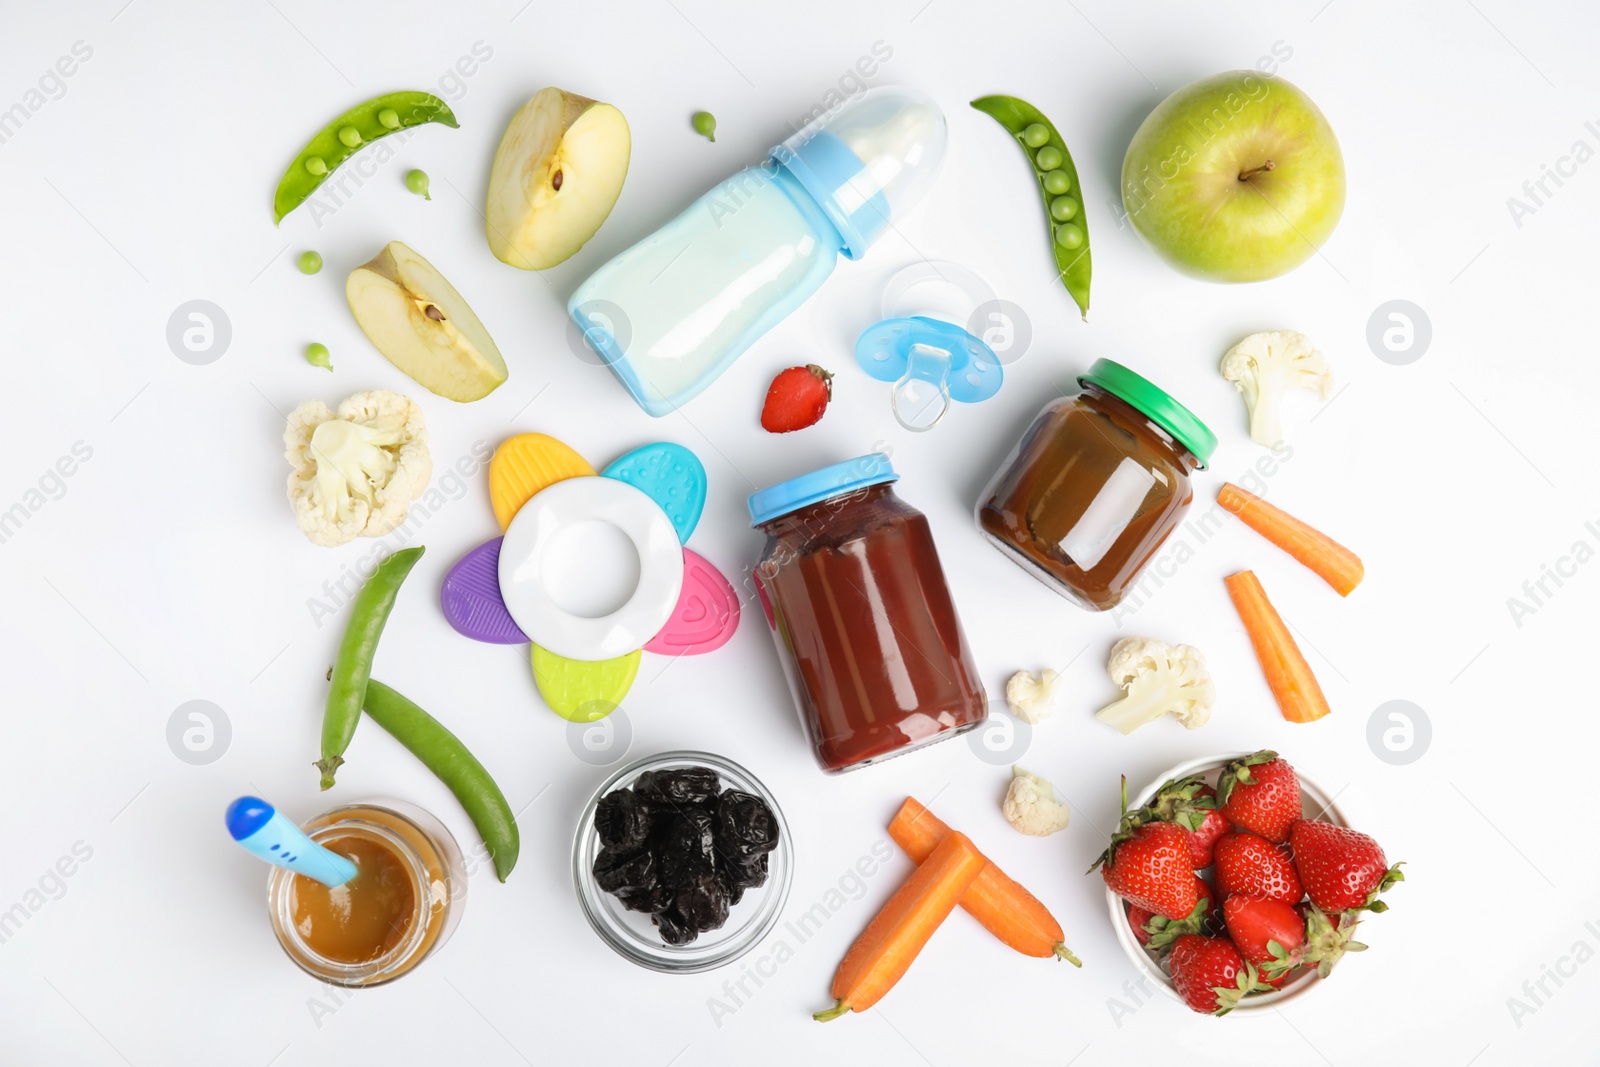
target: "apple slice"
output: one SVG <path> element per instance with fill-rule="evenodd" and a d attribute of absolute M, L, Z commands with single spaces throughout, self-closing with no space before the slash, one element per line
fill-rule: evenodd
<path fill-rule="evenodd" d="M 463 403 L 479 399 L 496 389 L 509 376 L 505 362 L 480 320 L 456 289 L 424 258 L 400 241 L 392 241 L 369 262 L 351 272 L 346 283 L 346 298 L 359 326 L 381 353 L 395 366 L 435 394 Z"/>
<path fill-rule="evenodd" d="M 554 88 L 541 89 L 510 121 L 494 159 L 487 195 L 486 230 L 491 252 L 505 263 L 524 269 L 543 269 L 557 265 L 578 251 L 597 231 L 611 211 L 621 191 L 629 165 L 632 138 L 625 118 L 616 107 Z"/>

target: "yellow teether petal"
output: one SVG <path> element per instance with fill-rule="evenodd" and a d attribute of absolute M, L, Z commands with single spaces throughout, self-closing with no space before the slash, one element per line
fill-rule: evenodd
<path fill-rule="evenodd" d="M 570 478 L 596 475 L 595 469 L 577 453 L 561 441 L 544 434 L 528 433 L 515 436 L 500 444 L 490 463 L 489 480 L 491 503 L 502 530 L 506 529 L 518 511 L 532 496 L 553 484 Z"/>
<path fill-rule="evenodd" d="M 532 644 L 532 667 L 538 689 L 551 709 L 567 720 L 581 723 L 595 721 L 608 715 L 619 706 L 635 679 L 641 659 L 641 652 L 637 650 L 621 657 L 599 661 L 579 661 L 566 658 Z"/>

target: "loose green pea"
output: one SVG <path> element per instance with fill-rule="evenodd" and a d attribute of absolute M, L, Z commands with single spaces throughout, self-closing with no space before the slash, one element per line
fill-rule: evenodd
<path fill-rule="evenodd" d="M 694 114 L 691 121 L 692 127 L 695 132 L 705 137 L 710 141 L 715 142 L 716 119 L 710 112 L 701 111 Z"/>
<path fill-rule="evenodd" d="M 406 188 L 412 193 L 423 196 L 425 199 L 432 200 L 429 191 L 429 177 L 425 172 L 419 169 L 413 169 L 407 173 L 404 180 Z"/>
<path fill-rule="evenodd" d="M 331 372 L 333 368 L 331 362 L 329 349 L 321 343 L 312 343 L 306 346 L 304 357 L 309 364 L 327 369 Z"/>
<path fill-rule="evenodd" d="M 307 250 L 300 255 L 297 262 L 298 269 L 304 274 L 313 275 L 319 272 L 323 265 L 323 258 L 316 250 Z"/>
<path fill-rule="evenodd" d="M 994 118 L 1023 148 L 1035 170 L 1050 231 L 1051 247 L 1061 283 L 1086 319 L 1089 307 L 1092 272 L 1091 248 L 1087 230 L 1087 212 L 1081 197 L 1066 197 L 1080 183 L 1075 167 L 1063 139 L 1045 115 L 1028 102 L 1012 96 L 996 95 L 973 100 L 970 106 Z"/>
<path fill-rule="evenodd" d="M 376 97 L 349 109 L 325 126 L 307 141 L 285 170 L 274 195 L 273 205 L 275 222 L 280 222 L 286 215 L 305 202 L 335 170 L 363 147 L 397 131 L 432 123 L 456 127 L 458 122 L 445 101 L 430 93 L 406 91 Z"/>

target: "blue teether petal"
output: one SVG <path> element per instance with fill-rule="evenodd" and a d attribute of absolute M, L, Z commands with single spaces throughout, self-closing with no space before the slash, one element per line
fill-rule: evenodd
<path fill-rule="evenodd" d="M 669 442 L 658 442 L 635 449 L 618 458 L 601 472 L 603 476 L 625 482 L 652 498 L 668 516 L 681 542 L 686 542 L 696 527 L 704 508 L 707 492 L 707 475 L 701 462 L 688 448 Z"/>

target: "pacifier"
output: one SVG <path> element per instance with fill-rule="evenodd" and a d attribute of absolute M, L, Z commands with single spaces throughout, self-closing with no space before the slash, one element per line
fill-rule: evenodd
<path fill-rule="evenodd" d="M 914 432 L 923 432 L 938 424 L 953 402 L 978 403 L 993 397 L 1003 383 L 1003 369 L 991 346 L 966 328 L 980 308 L 995 301 L 995 293 L 979 275 L 953 262 L 925 260 L 902 269 L 887 281 L 882 300 L 882 320 L 862 333 L 855 348 L 858 363 L 873 379 L 893 383 L 890 406 L 899 424 Z"/>

